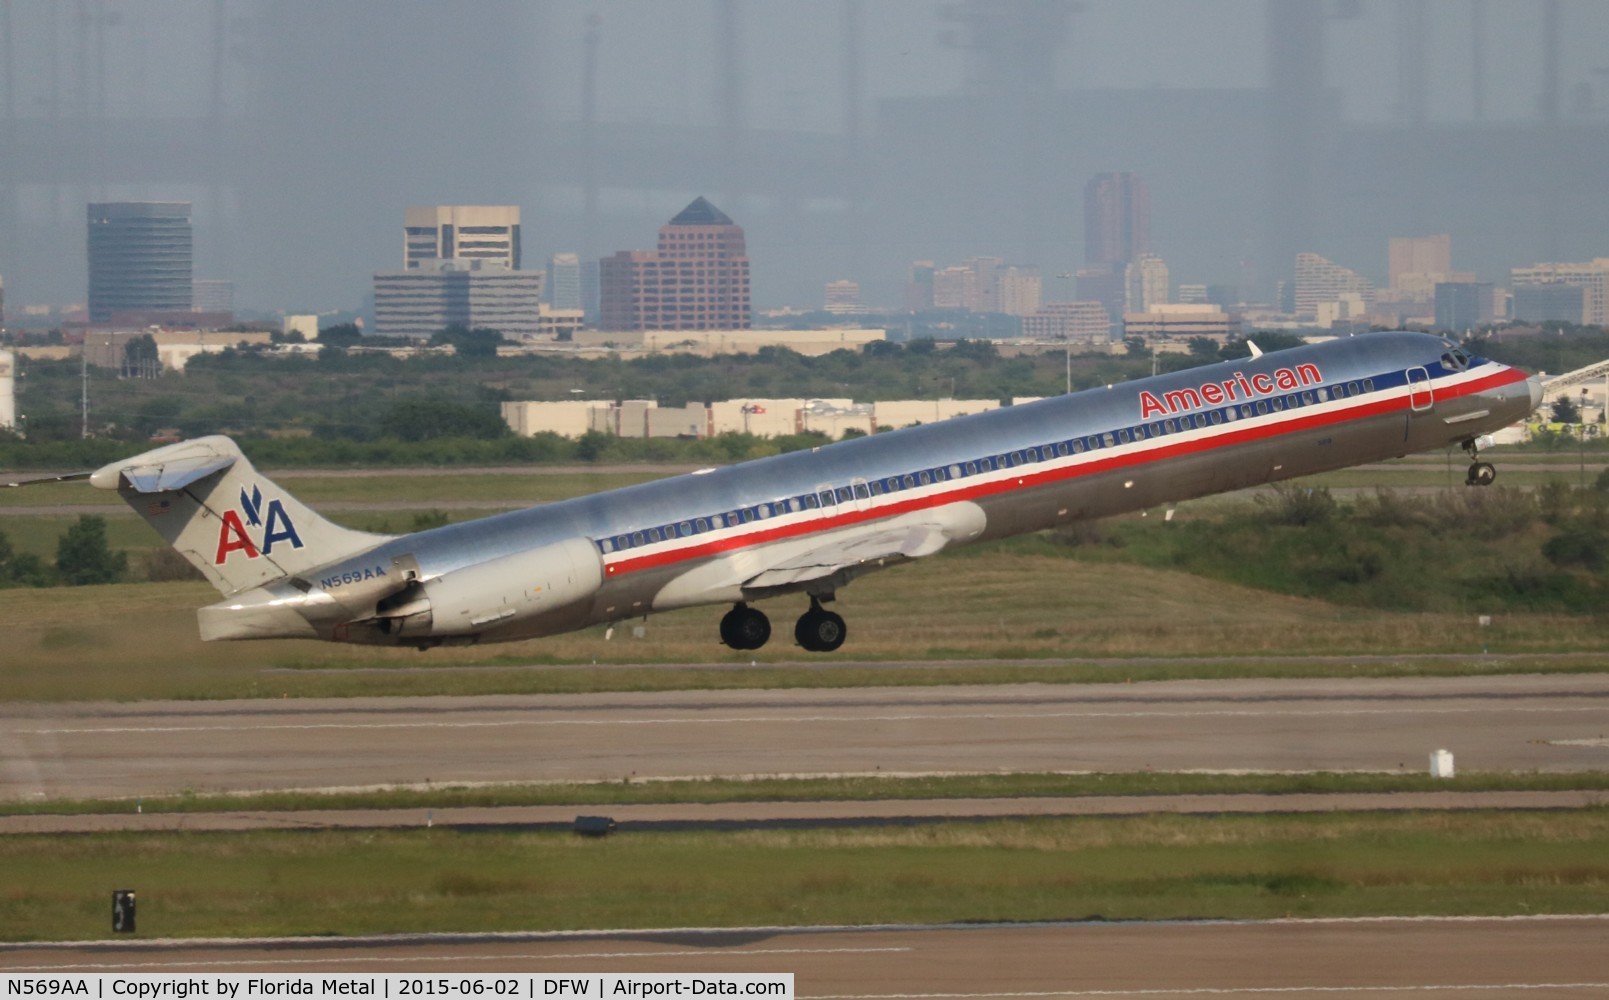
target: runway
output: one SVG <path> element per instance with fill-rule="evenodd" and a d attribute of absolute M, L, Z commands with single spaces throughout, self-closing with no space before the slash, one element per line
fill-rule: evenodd
<path fill-rule="evenodd" d="M 637 932 L 176 944 L 0 945 L 0 972 L 477 972 L 792 972 L 800 1000 L 892 1000 L 917 997 L 976 998 L 1367 996 L 1602 998 L 1609 993 L 1609 916 L 1586 917 L 1363 919 L 1186 923 L 1094 923 L 834 929 Z"/>
<path fill-rule="evenodd" d="M 172 793 L 438 785 L 452 783 L 585 781 L 703 776 L 1173 770 L 1424 770 L 1430 750 L 1450 749 L 1460 770 L 1582 770 L 1609 767 L 1609 674 L 1466 678 L 1179 681 L 1127 684 L 683 692 L 537 696 L 0 705 L 0 799 L 157 796 Z"/>

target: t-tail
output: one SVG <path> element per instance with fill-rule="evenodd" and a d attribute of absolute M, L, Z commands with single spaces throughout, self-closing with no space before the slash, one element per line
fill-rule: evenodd
<path fill-rule="evenodd" d="M 376 546 L 389 537 L 340 527 L 321 517 L 256 470 L 232 440 L 223 436 L 210 436 L 162 447 L 104 466 L 89 476 L 92 486 L 114 490 L 177 551 L 202 572 L 223 595 L 230 596 L 307 571 Z"/>

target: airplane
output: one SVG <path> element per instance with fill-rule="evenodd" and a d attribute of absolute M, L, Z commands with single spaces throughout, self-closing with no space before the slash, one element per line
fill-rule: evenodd
<path fill-rule="evenodd" d="M 404 535 L 369 534 L 332 524 L 261 474 L 227 436 L 210 436 L 164 446 L 74 477 L 118 493 L 225 596 L 197 612 L 203 640 L 294 638 L 427 648 L 534 638 L 696 605 L 731 605 L 719 623 L 719 640 L 734 650 L 758 650 L 772 636 L 769 618 L 753 602 L 795 593 L 809 599 L 793 630 L 796 643 L 809 652 L 834 652 L 848 635 L 843 617 L 823 607 L 859 575 L 956 547 L 1458 444 L 1470 454 L 1469 485 L 1489 485 L 1496 470 L 1478 457 L 1489 433 L 1528 416 L 1542 401 L 1540 381 L 1515 368 L 1472 355 L 1442 336 L 1400 331 L 1345 338 L 1199 367 L 675 477 Z"/>

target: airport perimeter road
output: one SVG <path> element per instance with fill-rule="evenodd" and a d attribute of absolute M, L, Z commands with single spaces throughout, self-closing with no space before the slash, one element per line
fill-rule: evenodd
<path fill-rule="evenodd" d="M 918 997 L 1100 997 L 1433 996 L 1456 998 L 1601 998 L 1609 993 L 1609 917 L 1496 919 L 1386 919 L 1203 923 L 1021 925 L 923 928 L 708 931 L 506 936 L 500 938 L 323 940 L 185 945 L 103 943 L 64 947 L 0 946 L 0 971 L 65 972 L 477 972 L 792 972 L 800 1000 L 891 1000 Z"/>
<path fill-rule="evenodd" d="M 629 693 L 553 696 L 0 705 L 0 799 L 133 796 L 180 792 L 704 776 L 1041 771 L 1217 770 L 1423 770 L 1430 751 L 1446 747 L 1465 770 L 1576 770 L 1609 767 L 1609 675 L 1423 679 L 1180 681 L 1130 684 Z"/>

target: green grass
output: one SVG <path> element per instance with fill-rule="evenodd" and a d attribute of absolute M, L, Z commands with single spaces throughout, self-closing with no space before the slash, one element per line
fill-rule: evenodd
<path fill-rule="evenodd" d="M 1219 774 L 1125 772 L 1101 774 L 1028 773 L 919 777 L 776 778 L 747 780 L 709 778 L 663 781 L 562 783 L 323 793 L 271 792 L 242 795 L 186 795 L 139 799 L 141 812 L 156 814 L 371 809 L 401 810 L 566 805 L 590 807 L 658 803 L 703 804 L 742 802 L 867 801 L 932 799 L 1261 794 L 1267 795 L 1423 792 L 1554 791 L 1609 791 L 1609 772 L 1529 773 L 1467 771 L 1449 780 L 1407 773 Z M 0 815 L 48 815 L 127 813 L 135 807 L 129 800 L 0 802 Z"/>
<path fill-rule="evenodd" d="M 1514 814 L 1491 812 L 1012 820 L 846 829 L 812 828 L 731 832 L 623 832 L 599 841 L 550 832 L 462 832 L 439 828 L 407 831 L 93 834 L 71 837 L 19 836 L 0 839 L 0 940 L 94 939 L 109 936 L 106 914 L 109 887 L 134 887 L 139 893 L 141 934 L 148 936 L 347 935 L 367 933 L 1032 920 L 1602 912 L 1609 885 L 1609 809 L 1588 809 Z"/>
<path fill-rule="evenodd" d="M 1471 616 L 1348 608 L 1207 581 L 1182 572 L 1118 564 L 1093 566 L 1059 556 L 985 549 L 932 559 L 874 574 L 842 592 L 835 608 L 848 619 L 849 641 L 838 654 L 810 656 L 787 642 L 786 626 L 804 606 L 797 598 L 762 602 L 780 636 L 759 653 L 738 653 L 719 645 L 715 634 L 721 608 L 696 608 L 652 617 L 640 639 L 627 622 L 607 641 L 601 628 L 520 643 L 422 652 L 298 641 L 200 643 L 193 610 L 218 598 L 205 583 L 174 583 L 2 591 L 8 627 L 0 661 L 6 700 L 43 700 L 535 693 L 585 691 L 1041 682 L 1050 683 L 1245 676 L 1390 676 L 1605 670 L 1602 627 L 1595 617 L 1543 614 L 1497 615 L 1490 628 L 1476 628 Z M 667 671 L 654 664 L 697 664 Z M 1100 662 L 1142 656 L 1143 662 Z M 906 667 L 897 661 L 939 661 Z"/>

